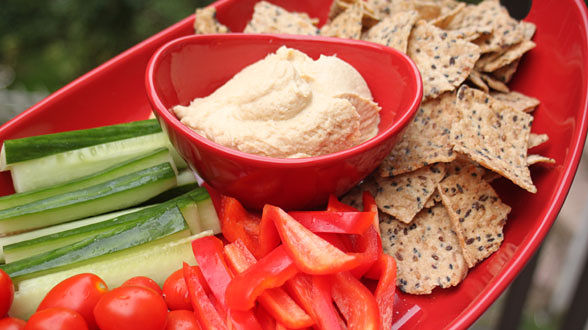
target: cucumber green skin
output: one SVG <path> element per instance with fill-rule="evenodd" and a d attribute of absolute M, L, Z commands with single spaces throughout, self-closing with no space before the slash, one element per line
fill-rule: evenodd
<path fill-rule="evenodd" d="M 118 287 L 131 277 L 138 276 L 146 276 L 154 280 L 161 286 L 169 275 L 182 267 L 183 261 L 191 265 L 196 264 L 192 250 L 191 241 L 198 238 L 212 235 L 212 232 L 204 232 L 197 235 L 164 243 L 142 245 L 109 255 L 93 259 L 91 263 L 80 265 L 67 269 L 15 282 L 15 291 L 14 300 L 8 315 L 26 320 L 33 314 L 44 297 L 53 287 L 65 279 L 81 273 L 93 273 L 102 278 L 110 289 Z"/>
<path fill-rule="evenodd" d="M 170 208 L 160 208 L 156 207 L 155 214 L 144 216 L 132 221 L 119 224 L 105 231 L 75 243 L 14 262 L 0 266 L 11 278 L 17 279 L 24 276 L 50 270 L 61 266 L 65 266 L 100 256 L 109 254 L 159 239 L 172 234 L 188 230 L 187 225 L 178 207 Z"/>
<path fill-rule="evenodd" d="M 78 219 L 137 205 L 176 185 L 176 175 L 170 163 L 163 163 L 158 165 L 111 180 L 103 183 L 79 190 L 55 196 L 42 200 L 0 211 L 0 235 L 43 227 Z"/>
<path fill-rule="evenodd" d="M 172 162 L 168 148 L 159 148 L 154 151 L 115 165 L 96 173 L 65 183 L 54 186 L 9 195 L 0 197 L 0 210 L 9 208 L 47 198 L 53 196 L 89 187 L 101 183 L 147 168 L 166 162 Z"/>
<path fill-rule="evenodd" d="M 71 181 L 103 170 L 120 163 L 147 153 L 162 147 L 168 147 L 169 141 L 167 136 L 162 132 L 115 141 L 47 156 L 13 164 L 9 167 L 13 181 L 15 192 L 23 192 L 47 187 Z"/>
<path fill-rule="evenodd" d="M 148 120 L 138 121 L 122 124 L 94 128 L 81 130 L 69 131 L 58 133 L 4 141 L 4 146 L 7 165 L 15 163 L 43 157 L 72 150 L 145 135 L 161 132 L 162 130 L 156 119 L 150 119 Z"/>

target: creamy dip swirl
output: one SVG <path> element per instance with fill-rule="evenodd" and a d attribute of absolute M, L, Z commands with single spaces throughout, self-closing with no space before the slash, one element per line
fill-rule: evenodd
<path fill-rule="evenodd" d="M 246 153 L 279 158 L 296 158 L 322 155 L 339 151 L 361 143 L 375 136 L 379 120 L 379 106 L 375 103 L 364 79 L 351 65 L 335 56 L 322 56 L 316 61 L 300 51 L 283 46 L 274 53 L 240 71 L 230 80 L 207 97 L 194 99 L 189 106 L 175 106 L 173 110 L 181 122 L 203 136 L 217 143 Z"/>

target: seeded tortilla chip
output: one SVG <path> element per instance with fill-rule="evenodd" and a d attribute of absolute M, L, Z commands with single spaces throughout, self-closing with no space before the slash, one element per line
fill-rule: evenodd
<path fill-rule="evenodd" d="M 526 160 L 527 156 L 527 148 L 532 116 L 512 108 L 484 93 L 463 85 L 457 93 L 457 105 L 459 121 L 454 123 L 451 130 L 451 140 L 454 145 L 454 150 L 467 155 L 473 160 L 485 167 L 504 176 L 514 183 L 530 192 L 535 193 L 536 189 L 532 182 Z"/>
<path fill-rule="evenodd" d="M 502 202 L 490 185 L 478 176 L 471 176 L 473 168 L 468 168 L 459 173 L 446 177 L 438 186 L 443 203 L 447 209 L 460 244 L 466 262 L 470 268 L 489 256 L 498 249 L 503 239 L 502 230 L 511 208 Z"/>
<path fill-rule="evenodd" d="M 324 25 L 320 30 L 320 34 L 324 36 L 344 38 L 355 39 L 360 39 L 361 35 L 362 27 L 363 7 L 361 3 L 355 2 L 348 8 L 338 15 L 331 21 Z"/>
<path fill-rule="evenodd" d="M 541 103 L 538 99 L 531 97 L 515 91 L 511 91 L 510 93 L 500 93 L 492 92 L 491 95 L 493 98 L 519 111 L 530 113 Z"/>
<path fill-rule="evenodd" d="M 442 180 L 445 175 L 445 169 L 443 164 L 435 164 L 422 168 L 416 171 L 388 178 L 376 177 L 376 181 L 379 188 L 380 188 L 375 196 L 376 203 L 381 211 L 394 217 L 404 223 L 410 223 L 418 212 L 423 209 L 426 202 L 434 192 L 436 185 Z"/>
<path fill-rule="evenodd" d="M 511 63 L 492 72 L 492 75 L 497 79 L 505 83 L 507 83 L 511 81 L 518 68 L 518 67 L 520 60 L 519 58 Z"/>
<path fill-rule="evenodd" d="M 468 80 L 474 85 L 485 92 L 489 92 L 489 88 L 482 78 L 480 73 L 476 70 L 471 70 L 469 77 L 468 75 Z"/>
<path fill-rule="evenodd" d="M 436 187 L 434 192 L 429 198 L 425 204 L 424 208 L 431 208 L 435 206 L 437 204 L 441 202 L 441 197 Z"/>
<path fill-rule="evenodd" d="M 452 20 L 453 20 L 458 13 L 465 8 L 466 4 L 462 2 L 452 1 L 445 1 L 443 6 L 441 8 L 441 12 L 439 16 L 431 20 L 430 23 L 438 27 L 443 28 Z"/>
<path fill-rule="evenodd" d="M 400 12 L 384 19 L 367 31 L 362 37 L 363 40 L 382 44 L 396 49 L 402 52 L 406 53 L 408 44 L 408 40 L 413 26 L 417 18 L 417 13 L 414 11 L 410 11 L 406 12 Z"/>
<path fill-rule="evenodd" d="M 475 5 L 466 5 L 463 9 L 456 13 L 454 16 L 443 21 L 443 25 L 439 21 L 436 25 L 446 30 L 454 31 L 467 34 L 489 35 L 493 30 L 493 23 L 491 19 L 489 19 L 479 7 Z"/>
<path fill-rule="evenodd" d="M 487 19 L 491 22 L 493 29 L 491 34 L 486 37 L 479 39 L 480 41 L 477 43 L 480 47 L 482 53 L 498 51 L 521 42 L 524 38 L 524 26 L 510 16 L 506 8 L 500 5 L 499 1 L 491 0 L 483 0 L 477 7 L 485 17 Z"/>
<path fill-rule="evenodd" d="M 368 29 L 378 23 L 380 19 L 374 8 L 367 1 L 359 0 L 336 0 L 332 3 L 329 15 L 329 20 L 333 20 L 337 16 L 357 2 L 362 5 L 362 29 Z"/>
<path fill-rule="evenodd" d="M 455 119 L 455 93 L 445 93 L 438 98 L 422 103 L 411 123 L 406 128 L 401 138 L 396 144 L 389 155 L 385 158 L 380 167 L 379 171 L 380 175 L 384 177 L 393 176 L 413 171 L 427 165 L 439 162 L 451 162 L 455 157 L 450 140 L 450 129 Z"/>
<path fill-rule="evenodd" d="M 379 112 L 381 108 L 378 104 L 355 93 L 344 93 L 335 97 L 347 99 L 355 108 L 359 115 L 359 119 L 360 141 L 364 142 L 376 136 L 378 130 L 378 126 L 380 121 Z"/>
<path fill-rule="evenodd" d="M 291 13 L 280 7 L 269 3 L 265 1 L 260 1 L 255 5 L 252 19 L 247 25 L 244 31 L 246 33 L 281 33 L 307 35 L 317 35 L 319 30 L 315 25 L 318 23 L 318 19 L 312 19 L 305 13 Z"/>
<path fill-rule="evenodd" d="M 420 211 L 411 224 L 404 224 L 380 212 L 380 229 L 382 240 L 383 251 L 395 258 L 397 266 L 397 287 L 404 292 L 412 294 L 429 294 L 436 287 L 446 288 L 457 285 L 465 278 L 468 268 L 463 256 L 456 233 L 452 229 L 451 222 L 447 211 L 443 205 L 438 205 L 432 208 Z"/>
<path fill-rule="evenodd" d="M 476 68 L 484 72 L 492 72 L 513 62 L 519 59 L 527 52 L 535 47 L 535 42 L 525 40 L 517 44 L 510 47 L 503 52 L 499 53 L 485 54 L 487 55 L 482 56 L 476 64 Z"/>
<path fill-rule="evenodd" d="M 536 31 L 536 26 L 534 23 L 523 21 L 520 22 L 520 23 L 523 30 L 523 35 L 526 41 L 527 40 L 531 40 L 533 37 Z"/>
<path fill-rule="evenodd" d="M 527 156 L 527 161 L 528 165 L 533 165 L 539 163 L 543 163 L 554 164 L 555 162 L 555 160 L 551 158 L 540 155 L 534 154 Z"/>
<path fill-rule="evenodd" d="M 548 135 L 546 134 L 540 134 L 530 133 L 528 143 L 528 149 L 530 149 L 538 146 L 548 141 L 549 139 Z"/>
<path fill-rule="evenodd" d="M 226 33 L 230 32 L 228 28 L 224 25 L 219 23 L 216 19 L 216 11 L 215 7 L 209 6 L 210 7 L 196 9 L 195 16 L 194 28 L 196 34 L 205 34 L 222 33 Z"/>
<path fill-rule="evenodd" d="M 487 74 L 481 72 L 480 76 L 481 78 L 491 89 L 505 93 L 511 92 L 507 85 L 491 76 Z"/>
<path fill-rule="evenodd" d="M 411 33 L 408 44 L 408 49 L 407 54 L 416 64 L 421 74 L 423 82 L 423 100 L 435 98 L 444 92 L 453 90 L 463 82 L 468 76 L 479 56 L 479 50 L 477 46 L 469 42 L 456 38 L 451 34 L 436 27 L 424 21 L 418 21 Z"/>

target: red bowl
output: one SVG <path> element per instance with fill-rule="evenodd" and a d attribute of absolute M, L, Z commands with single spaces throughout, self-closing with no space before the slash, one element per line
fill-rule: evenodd
<path fill-rule="evenodd" d="M 326 204 L 329 194 L 341 195 L 350 189 L 376 168 L 392 148 L 402 129 L 408 124 L 418 108 L 422 95 L 422 84 L 418 70 L 413 62 L 405 55 L 391 48 L 376 44 L 358 41 L 319 37 L 276 35 L 226 34 L 222 35 L 194 35 L 180 38 L 164 45 L 151 58 L 146 71 L 146 84 L 148 96 L 154 111 L 176 149 L 207 183 L 222 193 L 236 198 L 250 208 L 261 209 L 264 204 L 272 204 L 288 209 L 304 209 Z M 274 158 L 249 154 L 214 143 L 182 124 L 169 109 L 178 104 L 187 105 L 195 98 L 207 96 L 245 67 L 263 58 L 283 45 L 300 50 L 316 60 L 321 55 L 334 55 L 351 64 L 365 79 L 376 102 L 381 106 L 379 132 L 375 137 L 361 144 L 345 150 L 321 156 L 302 158 Z"/>
<path fill-rule="evenodd" d="M 505 239 L 499 250 L 490 257 L 472 269 L 462 284 L 452 289 L 436 290 L 429 296 L 416 296 L 399 293 L 395 301 L 394 328 L 418 328 L 422 329 L 465 328 L 474 322 L 496 299 L 512 281 L 539 246 L 555 220 L 569 190 L 583 150 L 588 122 L 588 17 L 586 7 L 582 0 L 534 0 L 527 20 L 538 25 L 534 40 L 538 45 L 525 56 L 511 86 L 515 90 L 537 97 L 543 102 L 535 112 L 533 132 L 549 134 L 551 140 L 537 152 L 556 159 L 556 167 L 549 169 L 533 168 L 532 173 L 538 194 L 529 194 L 506 182 L 499 182 L 499 194 L 513 209 L 505 228 Z M 193 34 L 194 15 L 191 16 L 141 43 L 81 77 L 35 105 L 0 128 L 0 140 L 131 121 L 148 118 L 151 109 L 144 87 L 145 67 L 156 49 L 175 38 Z M 241 31 L 251 16 L 255 0 L 224 0 L 214 4 L 219 20 L 234 31 Z M 271 0 L 289 10 L 305 11 L 324 22 L 327 16 L 331 0 Z M 13 192 L 9 172 L 1 172 L 0 177 L 0 194 L 5 195 Z"/>

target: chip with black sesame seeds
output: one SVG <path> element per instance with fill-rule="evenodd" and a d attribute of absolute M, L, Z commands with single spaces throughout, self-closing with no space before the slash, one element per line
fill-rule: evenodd
<path fill-rule="evenodd" d="M 528 145 L 528 149 L 531 149 L 541 145 L 545 143 L 549 140 L 549 138 L 547 134 L 542 134 L 530 133 L 529 138 Z"/>
<path fill-rule="evenodd" d="M 455 114 L 455 93 L 445 93 L 438 98 L 422 103 L 411 123 L 406 128 L 403 135 L 393 148 L 391 152 L 384 160 L 379 168 L 380 175 L 384 177 L 392 176 L 413 171 L 429 164 L 440 162 L 451 162 L 455 157 L 450 140 L 450 131 L 452 124 L 456 119 Z"/>
<path fill-rule="evenodd" d="M 245 28 L 244 33 L 283 33 L 290 34 L 313 35 L 317 35 L 319 30 L 316 26 L 318 19 L 311 18 L 305 13 L 297 13 L 287 11 L 281 7 L 277 6 L 265 1 L 259 1 L 254 7 L 254 11 L 253 16 Z"/>
<path fill-rule="evenodd" d="M 423 99 L 426 100 L 436 98 L 444 92 L 456 89 L 469 75 L 479 57 L 479 48 L 472 43 L 455 37 L 453 34 L 438 28 L 424 21 L 419 21 L 415 25 L 410 35 L 408 46 L 407 54 L 416 64 L 421 74 L 423 83 Z"/>
<path fill-rule="evenodd" d="M 485 82 L 490 89 L 505 93 L 511 92 L 509 88 L 506 84 L 492 76 L 486 73 L 480 73 L 480 75 L 481 79 Z"/>
<path fill-rule="evenodd" d="M 530 154 L 532 155 L 528 155 L 527 160 L 527 164 L 530 165 L 539 164 L 537 163 L 554 164 L 555 162 L 555 160 L 551 158 L 540 155 L 534 154 Z"/>
<path fill-rule="evenodd" d="M 222 33 L 226 33 L 230 32 L 228 28 L 224 25 L 218 22 L 216 18 L 216 9 L 212 6 L 196 9 L 195 15 L 195 19 L 194 24 L 195 34 L 205 34 Z"/>
<path fill-rule="evenodd" d="M 452 228 L 449 216 L 444 206 L 440 204 L 431 208 L 419 212 L 411 224 L 405 224 L 387 215 L 380 212 L 380 229 L 384 253 L 391 255 L 396 259 L 397 267 L 397 287 L 404 292 L 412 294 L 430 294 L 434 288 L 439 287 L 445 288 L 457 285 L 465 278 L 468 268 L 461 250 L 458 239 Z"/>
<path fill-rule="evenodd" d="M 360 39 L 362 30 L 362 26 L 363 12 L 364 8 L 360 2 L 356 2 L 346 9 L 326 24 L 320 28 L 320 34 L 324 36 L 344 38 L 355 39 Z"/>
<path fill-rule="evenodd" d="M 362 40 L 378 43 L 394 48 L 406 54 L 409 36 L 413 26 L 417 19 L 417 15 L 416 11 L 408 11 L 406 12 L 400 12 L 384 19 L 374 26 L 370 28 L 367 32 L 362 35 Z"/>
<path fill-rule="evenodd" d="M 512 208 L 502 202 L 492 187 L 480 177 L 470 175 L 474 168 L 470 167 L 464 169 L 458 173 L 450 175 L 440 182 L 438 187 L 442 200 L 450 216 L 453 229 L 456 233 L 466 261 L 470 268 L 474 266 L 480 261 L 486 258 L 499 248 L 502 241 L 502 232 L 507 216 Z"/>
<path fill-rule="evenodd" d="M 533 41 L 525 40 L 517 44 L 511 46 L 504 50 L 500 52 L 486 54 L 480 57 L 475 66 L 479 70 L 485 72 L 492 72 L 510 64 L 515 61 L 520 59 L 525 53 L 529 51 L 535 47 L 535 43 Z"/>
<path fill-rule="evenodd" d="M 454 151 L 465 154 L 483 166 L 509 179 L 514 183 L 530 192 L 535 193 L 537 189 L 533 184 L 527 164 L 527 153 L 528 139 L 533 118 L 528 114 L 514 109 L 495 99 L 483 92 L 463 85 L 458 91 L 456 107 L 458 111 L 460 120 L 453 124 L 451 130 L 451 142 L 454 146 Z"/>
<path fill-rule="evenodd" d="M 394 217 L 404 223 L 410 223 L 418 212 L 423 209 L 427 200 L 433 195 L 436 185 L 442 180 L 445 175 L 445 166 L 441 163 L 424 167 L 416 171 L 392 177 L 383 178 L 376 175 L 376 181 L 379 189 L 375 196 L 375 200 L 379 210 Z"/>
<path fill-rule="evenodd" d="M 540 103 L 538 99 L 523 94 L 519 92 L 513 91 L 509 93 L 492 92 L 491 95 L 493 98 L 515 109 L 516 110 L 529 113 L 533 111 Z"/>

